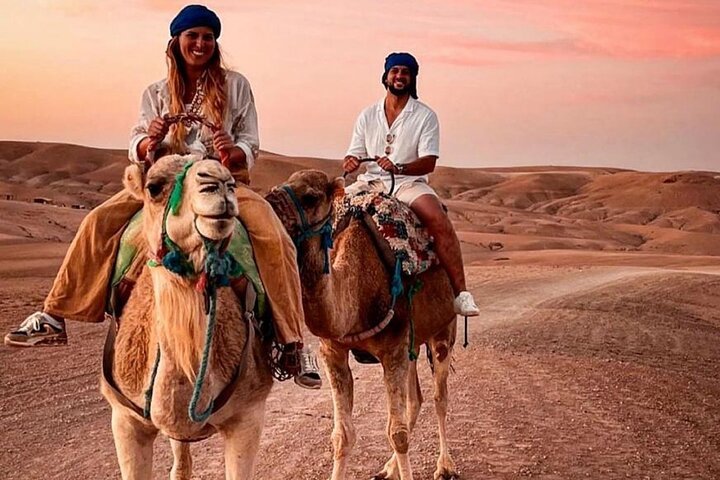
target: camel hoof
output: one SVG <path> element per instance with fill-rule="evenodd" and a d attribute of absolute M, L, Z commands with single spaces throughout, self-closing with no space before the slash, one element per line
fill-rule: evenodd
<path fill-rule="evenodd" d="M 434 480 L 460 480 L 460 478 L 459 474 L 453 471 L 442 470 L 444 471 L 435 472 L 434 476 Z"/>

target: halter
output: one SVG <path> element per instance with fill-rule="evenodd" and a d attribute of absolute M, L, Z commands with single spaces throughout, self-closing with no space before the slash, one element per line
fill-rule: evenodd
<path fill-rule="evenodd" d="M 216 321 L 217 288 L 230 285 L 230 279 L 243 275 L 242 267 L 232 254 L 226 251 L 226 242 L 213 241 L 202 235 L 197 226 L 197 214 L 193 221 L 194 227 L 202 239 L 205 252 L 205 260 L 202 272 L 196 272 L 186 253 L 171 239 L 167 232 L 167 221 L 169 214 L 178 215 L 181 204 L 185 178 L 189 169 L 195 162 L 189 161 L 175 177 L 175 182 L 163 214 L 161 245 L 154 257 L 147 262 L 150 267 L 163 266 L 169 271 L 183 278 L 198 277 L 195 286 L 196 290 L 204 293 L 204 307 L 207 317 L 207 326 L 204 346 L 200 368 L 194 384 L 194 389 L 188 411 L 190 419 L 195 422 L 203 422 L 212 414 L 215 400 L 211 401 L 205 411 L 198 413 L 196 409 L 207 371 L 208 362 Z M 159 345 L 149 387 L 145 393 L 146 402 L 143 417 L 149 418 L 154 381 L 157 374 L 160 358 L 160 350 Z M 248 329 L 254 328 L 251 324 Z"/>
<path fill-rule="evenodd" d="M 321 244 L 324 254 L 324 265 L 323 274 L 330 274 L 329 261 L 329 251 L 333 246 L 333 230 L 331 222 L 332 218 L 332 208 L 325 217 L 313 224 L 309 224 L 303 208 L 295 193 L 290 186 L 285 185 L 281 188 L 291 200 L 300 219 L 301 224 L 298 226 L 300 231 L 293 239 L 298 255 L 298 260 L 301 255 L 302 246 L 305 241 L 313 237 L 317 236 L 321 237 Z"/>

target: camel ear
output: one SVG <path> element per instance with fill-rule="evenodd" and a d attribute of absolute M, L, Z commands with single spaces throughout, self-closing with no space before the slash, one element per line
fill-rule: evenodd
<path fill-rule="evenodd" d="M 328 186 L 328 197 L 334 200 L 343 197 L 345 193 L 344 189 L 345 185 L 345 179 L 342 177 L 336 177 Z"/>
<path fill-rule="evenodd" d="M 143 172 L 139 165 L 135 164 L 131 164 L 126 167 L 123 178 L 123 182 L 125 189 L 129 192 L 136 198 L 141 201 L 143 200 L 144 182 L 144 177 Z"/>

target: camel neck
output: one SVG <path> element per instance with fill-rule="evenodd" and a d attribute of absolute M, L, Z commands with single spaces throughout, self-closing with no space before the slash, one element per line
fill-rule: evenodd
<path fill-rule="evenodd" d="M 335 339 L 373 327 L 377 322 L 373 315 L 363 303 L 377 297 L 375 292 L 377 288 L 387 289 L 387 272 L 365 227 L 358 221 L 353 221 L 348 228 L 336 236 L 332 262 L 330 268 L 330 274 L 323 274 L 324 258 L 319 239 L 311 240 L 305 243 L 305 249 L 300 260 L 304 307 L 307 325 L 312 333 L 319 337 Z"/>

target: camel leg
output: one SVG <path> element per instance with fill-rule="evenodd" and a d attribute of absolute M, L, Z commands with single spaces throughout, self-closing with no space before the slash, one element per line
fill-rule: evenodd
<path fill-rule="evenodd" d="M 142 423 L 122 407 L 113 406 L 111 422 L 113 435 L 121 474 L 123 480 L 152 480 L 152 464 L 153 444 L 157 434 L 157 430 Z"/>
<path fill-rule="evenodd" d="M 440 448 L 440 453 L 437 463 L 437 468 L 434 474 L 434 480 L 449 480 L 459 478 L 455 464 L 449 452 L 447 439 L 446 422 L 448 399 L 448 389 L 447 384 L 456 330 L 456 322 L 453 322 L 445 331 L 431 339 L 428 344 L 433 356 L 435 390 L 434 397 L 436 413 L 438 418 L 438 424 Z"/>
<path fill-rule="evenodd" d="M 348 350 L 332 344 L 327 341 L 322 341 L 320 350 L 326 369 L 326 373 L 331 385 L 334 411 L 333 417 L 334 421 L 334 426 L 331 437 L 334 453 L 333 470 L 331 480 L 344 480 L 346 476 L 347 464 L 351 452 L 356 440 L 355 430 L 352 421 L 353 399 L 353 378 L 348 362 Z"/>
<path fill-rule="evenodd" d="M 390 444 L 393 450 L 401 480 L 413 480 L 413 475 L 408 453 L 409 445 L 409 435 L 410 431 L 407 417 L 408 389 L 409 361 L 407 357 L 407 346 L 398 345 L 395 351 L 389 353 L 381 359 L 384 371 L 384 379 L 388 396 L 388 405 L 389 413 L 387 427 L 387 433 Z"/>
<path fill-rule="evenodd" d="M 420 410 L 423 399 L 417 372 L 417 362 L 413 361 L 409 363 L 408 382 L 408 390 L 407 419 L 410 432 L 414 429 Z M 374 476 L 372 480 L 396 480 L 400 479 L 396 455 L 393 454 L 390 460 L 386 463 L 381 472 Z"/>
<path fill-rule="evenodd" d="M 173 465 L 170 474 L 170 480 L 190 480 L 192 473 L 192 461 L 189 443 L 170 439 L 170 442 L 174 458 Z"/>
<path fill-rule="evenodd" d="M 229 423 L 220 430 L 225 440 L 225 460 L 226 480 L 249 480 L 253 477 L 256 457 L 258 452 L 261 435 L 264 424 L 265 412 L 265 402 L 258 402 L 257 404 L 248 408 L 243 411 L 241 421 Z"/>

